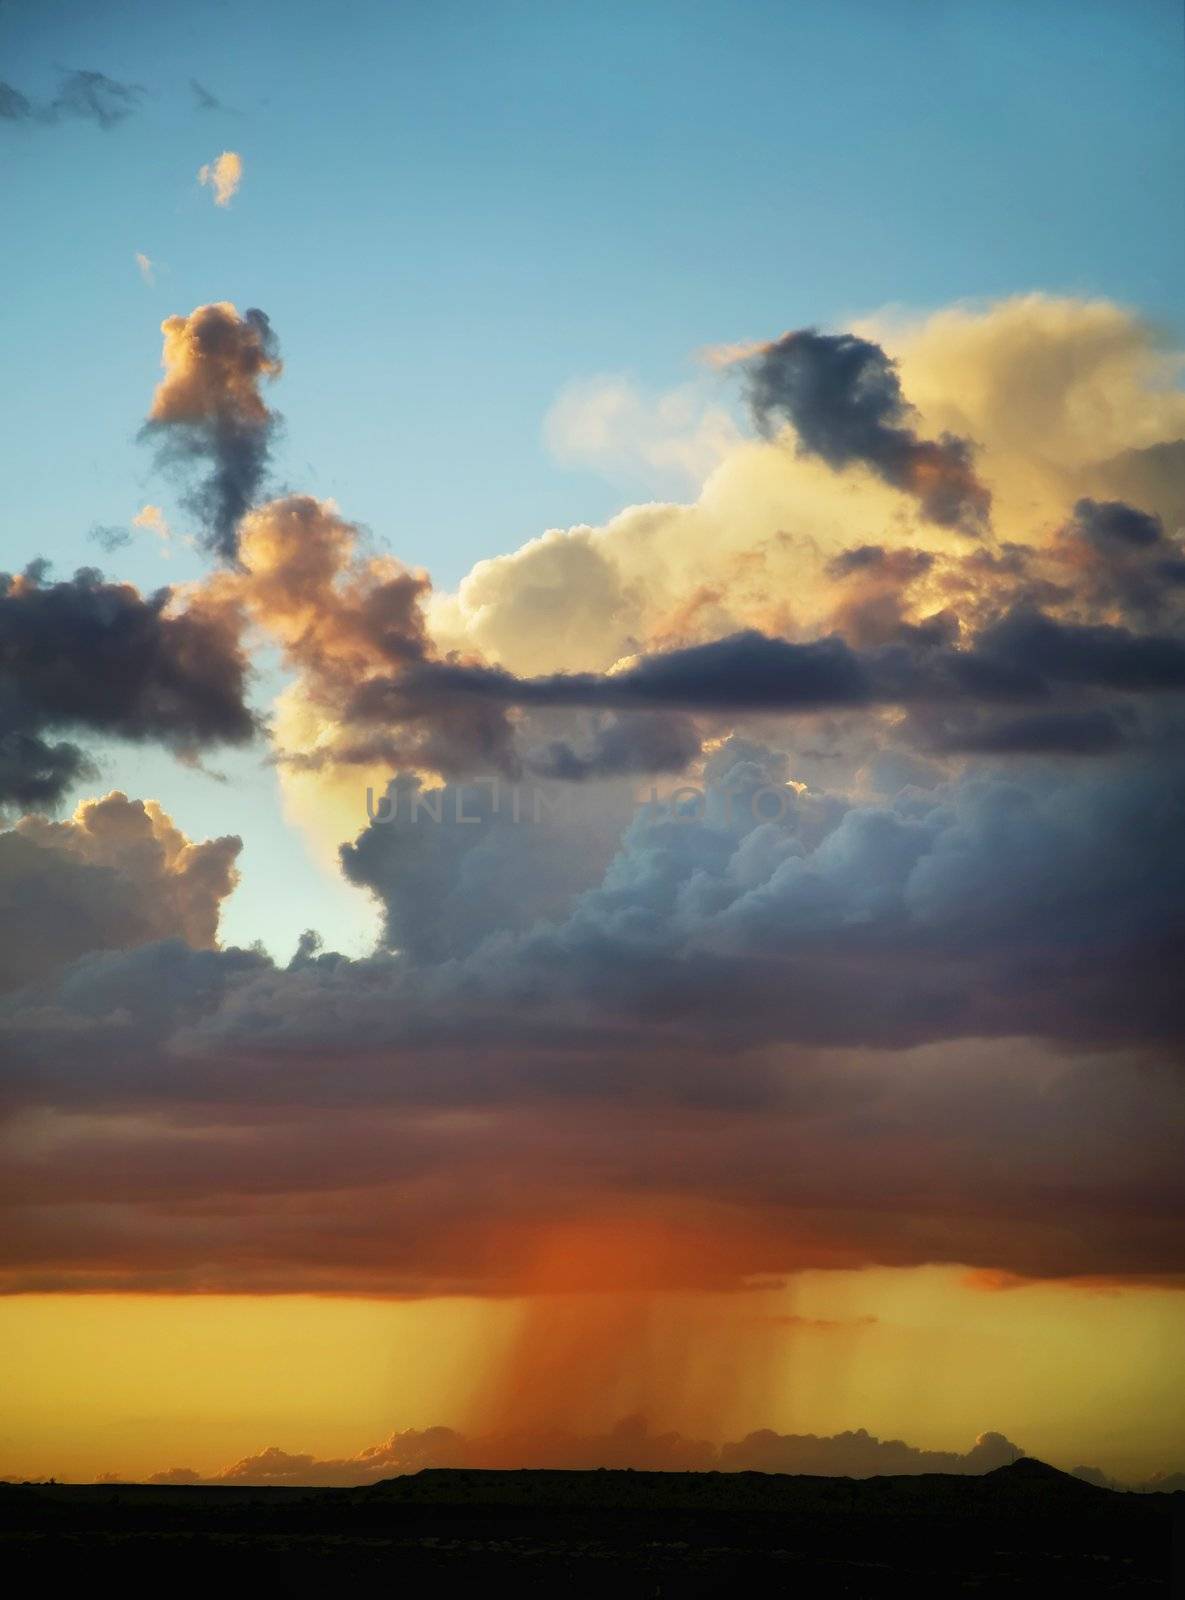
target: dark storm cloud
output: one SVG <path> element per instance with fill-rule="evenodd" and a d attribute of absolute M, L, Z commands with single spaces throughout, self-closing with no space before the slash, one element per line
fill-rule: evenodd
<path fill-rule="evenodd" d="M 926 551 L 907 549 L 892 550 L 880 545 L 864 545 L 846 549 L 828 563 L 827 570 L 829 576 L 837 579 L 873 573 L 890 577 L 899 582 L 905 583 L 928 572 L 934 565 L 934 556 Z"/>
<path fill-rule="evenodd" d="M 97 776 L 97 768 L 76 745 L 64 741 L 52 744 L 27 732 L 10 730 L 0 733 L 0 806 L 11 805 L 24 809 L 55 805 L 63 795 L 81 781 Z"/>
<path fill-rule="evenodd" d="M 1185 1085 L 1173 1068 L 1185 1036 L 1180 986 L 1185 880 L 1173 844 L 1185 795 L 1181 770 L 1159 759 L 1072 781 L 1029 772 L 1022 784 L 989 774 L 869 805 L 787 788 L 781 822 L 759 822 L 751 797 L 786 779 L 785 757 L 732 740 L 709 756 L 708 789 L 733 796 L 691 826 L 648 806 L 633 819 L 612 862 L 582 886 L 588 855 L 578 830 L 520 827 L 469 790 L 464 805 L 478 825 L 448 824 L 456 791 L 445 791 L 442 822 L 373 824 L 354 845 L 346 871 L 388 902 L 388 937 L 403 953 L 354 961 L 305 946 L 287 970 L 257 952 L 194 950 L 177 939 L 83 956 L 52 980 L 0 1002 L 7 1102 L 68 1108 L 75 1119 L 51 1148 L 12 1146 L 22 1205 L 0 1273 L 15 1288 L 295 1288 L 377 1293 L 510 1290 L 554 1227 L 659 1204 L 696 1242 L 670 1263 L 666 1286 L 735 1288 L 747 1275 L 815 1266 L 956 1262 L 1030 1276 L 1105 1275 L 1143 1282 L 1185 1273 L 1179 1126 Z M 147 1133 L 125 1114 L 147 1104 L 155 1113 Z"/>
<path fill-rule="evenodd" d="M 817 456 L 837 470 L 862 463 L 893 487 L 915 496 L 924 518 L 974 535 L 984 531 L 990 515 L 990 494 L 974 474 L 971 443 L 948 433 L 936 441 L 921 439 L 909 422 L 914 412 L 904 397 L 895 365 L 879 345 L 850 334 L 828 335 L 807 329 L 786 334 L 744 359 L 748 396 L 757 425 L 768 434 L 779 418 L 793 425 L 802 452 Z"/>
<path fill-rule="evenodd" d="M 898 1048 L 946 1039 L 1024 1033 L 1071 1042 L 1159 1046 L 1185 1037 L 1177 964 L 1184 940 L 1185 869 L 1171 848 L 1185 794 L 1180 766 L 1150 760 L 1092 777 L 1032 772 L 1023 784 L 984 771 L 965 783 L 870 806 L 782 787 L 780 805 L 751 802 L 777 778 L 748 752 L 727 747 L 714 754 L 704 779 L 713 798 L 707 817 L 695 823 L 650 806 L 636 813 L 605 866 L 567 859 L 584 846 L 584 820 L 540 836 L 538 883 L 531 877 L 536 830 L 467 791 L 464 824 L 451 814 L 370 825 L 344 854 L 347 875 L 385 900 L 391 944 L 416 958 L 319 962 L 296 973 L 265 973 L 241 1002 L 207 1012 L 201 1030 L 220 1051 L 330 1053 L 408 1050 L 406 1091 L 499 1097 L 535 1071 L 526 1060 L 489 1078 L 490 1052 L 563 1049 L 583 1036 L 605 1093 L 616 1083 L 614 1059 L 635 1050 L 681 1051 L 685 1092 L 703 1093 L 689 1064 L 697 1053 L 768 1045 Z M 143 969 L 110 957 L 72 980 L 61 1004 L 125 1017 L 120 1073 L 133 1070 L 139 1017 L 154 1018 L 160 992 L 187 988 L 182 952 L 167 986 L 157 977 L 137 1000 Z M 478 1036 L 483 1050 L 451 1081 L 428 1058 L 434 1049 L 467 1049 Z M 726 1099 L 744 1087 L 732 1071 L 713 1091 Z M 636 1063 L 626 1077 L 640 1088 Z"/>
<path fill-rule="evenodd" d="M 1020 608 L 989 625 L 967 648 L 953 648 L 956 620 L 942 613 L 923 625 L 901 624 L 894 643 L 859 652 L 837 635 L 800 644 L 750 630 L 705 644 L 642 657 L 623 669 L 606 674 L 578 673 L 519 678 L 500 668 L 427 661 L 413 666 L 397 680 L 374 678 L 356 692 L 348 708 L 349 719 L 364 723 L 406 717 L 411 706 L 427 717 L 434 702 L 462 704 L 467 697 L 523 707 L 660 708 L 684 712 L 808 713 L 886 705 L 1041 700 L 1061 684 L 1138 693 L 1185 690 L 1185 642 L 1171 635 L 1139 635 L 1121 626 L 1062 622 L 1033 609 Z"/>
<path fill-rule="evenodd" d="M 1183 1097 L 1179 1074 L 1139 1056 L 1047 1050 L 1011 1032 L 995 1044 L 951 1037 L 925 1050 L 886 1053 L 725 1048 L 710 1028 L 701 1042 L 688 1009 L 686 1043 L 674 1049 L 667 1024 L 674 998 L 672 972 L 649 960 L 642 978 L 661 978 L 645 1009 L 624 1014 L 605 985 L 595 1029 L 567 1025 L 547 994 L 563 970 L 552 965 L 494 1013 L 468 961 L 430 1017 L 415 983 L 400 984 L 391 963 L 326 962 L 279 974 L 250 952 L 195 952 L 177 944 L 85 958 L 62 978 L 49 1011 L 42 991 L 0 1007 L 10 1131 L 4 1157 L 14 1199 L 0 1239 L 0 1288 L 410 1293 L 530 1291 L 532 1267 L 554 1230 L 608 1223 L 621 1239 L 659 1213 L 682 1243 L 655 1287 L 737 1289 L 749 1275 L 802 1269 L 951 1262 L 1035 1277 L 1110 1275 L 1136 1282 L 1185 1273 L 1179 1128 Z M 717 969 L 697 1016 L 750 1005 L 755 989 L 730 983 Z M 68 1109 L 52 1142 L 22 1137 L 22 1104 Z M 779 963 L 766 972 L 765 991 L 803 998 L 815 971 Z M 587 1264 L 591 1288 L 621 1287 L 629 1250 Z M 854 1015 L 865 1006 L 862 974 L 854 968 L 841 992 Z M 712 970 L 697 962 L 682 977 L 684 996 Z M 264 1043 L 263 1028 L 288 1010 L 285 1032 Z M 586 960 L 585 983 L 602 983 L 596 960 Z M 207 1029 L 220 1011 L 233 1031 Z"/>
<path fill-rule="evenodd" d="M 1179 690 L 1185 687 L 1185 640 L 1169 635 L 1143 635 L 1110 624 L 1080 624 L 1058 621 L 1036 610 L 1018 609 L 981 633 L 977 642 L 977 656 L 1007 664 L 1018 673 L 1031 673 L 1034 678 L 1125 691 Z"/>
<path fill-rule="evenodd" d="M 800 644 L 747 631 L 705 644 L 641 658 L 634 666 L 612 674 L 575 673 L 521 679 L 501 669 L 429 662 L 409 673 L 400 686 L 408 693 L 473 695 L 525 706 L 584 706 L 622 709 L 663 706 L 691 710 L 804 710 L 868 704 L 875 698 L 873 682 L 858 654 L 837 637 Z M 361 720 L 383 717 L 386 685 L 378 679 L 357 692 L 350 713 Z"/>
<path fill-rule="evenodd" d="M 107 131 L 137 111 L 145 91 L 140 86 L 122 83 L 94 70 L 83 69 L 66 72 L 62 76 L 57 94 L 48 102 L 36 103 L 7 83 L 0 82 L 0 118 L 14 122 L 38 123 L 47 125 L 66 120 L 88 120 Z"/>
<path fill-rule="evenodd" d="M 988 722 L 978 722 L 961 730 L 949 730 L 935 741 L 935 749 L 951 753 L 1095 756 L 1108 754 L 1118 749 L 1128 736 L 1123 719 L 1110 711 L 1100 708 L 1086 711 L 1057 711 Z"/>
<path fill-rule="evenodd" d="M 36 564 L 20 577 L 0 577 L 0 736 L 3 740 L 3 799 L 20 803 L 56 800 L 85 770 L 84 759 L 72 744 L 45 745 L 45 732 L 84 730 L 136 741 L 157 740 L 182 753 L 220 742 L 242 743 L 257 731 L 244 701 L 246 666 L 233 625 L 223 617 L 198 611 L 168 613 L 169 590 L 144 598 L 131 586 L 105 582 L 94 569 L 80 569 L 70 581 L 45 583 L 43 565 Z"/>
<path fill-rule="evenodd" d="M 1084 601 L 1098 611 L 1119 609 L 1123 614 L 1147 625 L 1159 624 L 1176 610 L 1185 578 L 1185 545 L 1167 535 L 1162 517 L 1123 501 L 1100 501 L 1082 497 L 1075 504 L 1072 517 L 1066 525 L 1059 553 L 1067 565 L 1072 588 L 1080 603 Z"/>
<path fill-rule="evenodd" d="M 567 826 L 555 792 L 530 784 L 515 802 L 508 787 L 487 782 L 427 787 L 410 775 L 395 778 L 373 808 L 376 822 L 339 851 L 346 880 L 372 893 L 383 911 L 382 943 L 424 962 L 440 961 L 470 951 L 499 932 L 523 933 L 540 920 L 563 916 L 577 893 L 595 887 L 610 862 L 631 812 L 630 799 L 600 792 L 575 827 Z"/>
<path fill-rule="evenodd" d="M 231 304 L 218 303 L 199 307 L 187 317 L 172 316 L 163 323 L 165 376 L 157 389 L 142 436 L 157 442 L 160 463 L 184 472 L 196 464 L 208 467 L 207 475 L 186 493 L 184 503 L 202 522 L 208 547 L 223 559 L 233 559 L 237 548 L 237 524 L 256 498 L 263 483 L 280 418 L 263 402 L 259 384 L 278 375 L 282 368 L 276 336 L 264 311 L 249 308 L 241 317 Z"/>
<path fill-rule="evenodd" d="M 1121 501 L 1100 502 L 1089 498 L 1082 498 L 1074 505 L 1074 524 L 1080 535 L 1094 543 L 1104 546 L 1116 544 L 1143 548 L 1163 541 L 1164 529 L 1160 518 Z"/>

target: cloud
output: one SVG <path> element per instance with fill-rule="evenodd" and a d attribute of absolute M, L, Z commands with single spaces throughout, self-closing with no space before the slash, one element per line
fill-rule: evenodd
<path fill-rule="evenodd" d="M 553 739 L 526 752 L 525 767 L 537 775 L 575 782 L 637 774 L 653 775 L 683 772 L 700 753 L 702 740 L 691 720 L 677 714 L 629 713 L 598 719 L 585 740 Z"/>
<path fill-rule="evenodd" d="M 1087 497 L 1077 500 L 1071 517 L 1061 532 L 1061 555 L 1078 598 L 1096 607 L 1119 607 L 1125 615 L 1147 626 L 1171 615 L 1179 603 L 1185 580 L 1185 551 L 1179 539 L 1168 535 L 1161 517 L 1121 501 L 1100 502 Z"/>
<path fill-rule="evenodd" d="M 967 1453 L 917 1449 L 899 1440 L 881 1440 L 861 1429 L 828 1437 L 809 1435 L 781 1435 L 765 1429 L 751 1434 L 737 1444 L 721 1448 L 722 1469 L 858 1477 L 927 1473 L 982 1474 L 1012 1463 L 1025 1452 L 999 1432 L 983 1433 Z"/>
<path fill-rule="evenodd" d="M 4 81 L 0 81 L 0 118 L 11 121 L 23 121 L 32 120 L 35 114 L 33 103 L 23 94 Z"/>
<path fill-rule="evenodd" d="M 1157 544 L 1163 539 L 1164 531 L 1161 518 L 1118 501 L 1100 502 L 1084 497 L 1074 507 L 1075 528 L 1082 536 L 1103 547 L 1114 545 L 1142 548 Z"/>
<path fill-rule="evenodd" d="M 991 497 L 972 469 L 972 449 L 968 441 L 946 432 L 936 441 L 922 439 L 910 424 L 912 409 L 906 402 L 895 366 L 880 346 L 852 334 L 828 335 L 809 329 L 787 334 L 741 359 L 750 403 L 758 425 L 768 432 L 778 416 L 793 425 L 800 449 L 841 470 L 853 464 L 863 464 L 894 487 L 915 496 L 926 520 L 970 534 L 981 534 L 987 526 Z"/>
<path fill-rule="evenodd" d="M 166 545 L 172 539 L 172 531 L 160 507 L 146 503 L 132 519 L 132 527 L 139 529 L 145 529 L 152 532 Z"/>
<path fill-rule="evenodd" d="M 197 109 L 201 111 L 215 111 L 225 109 L 221 101 L 209 90 L 196 79 L 191 77 L 188 82 Z"/>
<path fill-rule="evenodd" d="M 385 944 L 426 962 L 440 961 L 474 949 L 498 932 L 525 932 L 542 918 L 563 915 L 577 892 L 594 887 L 612 859 L 618 839 L 631 810 L 628 795 L 602 789 L 580 816 L 572 816 L 556 786 L 533 785 L 516 799 L 513 790 L 488 784 L 428 786 L 412 775 L 395 778 L 375 803 L 376 823 L 339 851 L 345 878 L 372 893 L 383 909 Z"/>
<path fill-rule="evenodd" d="M 979 308 L 941 311 L 907 325 L 875 317 L 854 323 L 855 336 L 877 343 L 897 365 L 901 389 L 917 409 L 914 430 L 924 440 L 947 434 L 976 441 L 975 475 L 991 493 L 993 536 L 975 541 L 920 517 L 917 496 L 865 471 L 841 471 L 775 442 L 741 441 L 716 468 L 692 503 L 631 505 L 601 526 L 552 530 L 514 550 L 477 564 L 453 594 L 436 591 L 425 601 L 430 630 L 442 655 L 454 650 L 522 674 L 608 670 L 622 658 L 753 629 L 799 641 L 837 630 L 853 643 L 881 642 L 893 607 L 899 621 L 918 622 L 949 607 L 971 622 L 1019 601 L 1053 610 L 1075 607 L 1083 583 L 1083 542 L 1062 535 L 1079 499 L 1123 500 L 1163 520 L 1166 547 L 1145 557 L 1148 564 L 1179 559 L 1185 504 L 1185 398 L 1178 383 L 1181 355 L 1158 330 L 1111 303 L 1027 294 Z M 827 568 L 836 555 L 873 542 L 893 552 L 921 552 L 933 558 L 929 571 L 903 583 L 886 572 L 834 580 Z M 1122 606 L 1112 561 L 1098 562 L 1093 607 Z M 1166 576 L 1150 574 L 1161 607 L 1178 605 Z"/>
<path fill-rule="evenodd" d="M 568 386 L 556 400 L 545 419 L 544 434 L 549 450 L 563 465 L 592 467 L 620 480 L 697 488 L 740 441 L 739 431 L 727 412 L 690 385 L 655 396 L 644 395 L 628 377 L 604 376 Z"/>
<path fill-rule="evenodd" d="M 226 560 L 235 555 L 238 524 L 262 485 L 279 419 L 261 398 L 260 382 L 276 378 L 282 370 L 276 339 L 265 313 L 251 308 L 241 316 L 233 305 L 223 302 L 196 308 L 189 316 L 171 316 L 162 324 L 164 377 L 157 388 L 142 435 L 157 442 L 159 459 L 164 466 L 184 469 L 195 463 L 208 463 L 209 476 L 189 491 L 184 504 L 204 522 L 208 547 Z"/>
<path fill-rule="evenodd" d="M 198 183 L 213 190 L 214 203 L 220 207 L 227 207 L 241 185 L 243 170 L 242 156 L 233 151 L 224 151 L 211 163 L 205 164 L 198 170 Z"/>
<path fill-rule="evenodd" d="M 258 503 L 273 417 L 259 395 L 277 360 L 265 323 L 220 305 L 172 321 L 153 428 L 225 478 L 210 525 L 228 562 L 182 593 L 149 600 L 91 577 L 69 586 L 69 627 L 35 609 L 43 573 L 12 581 L 20 615 L 11 763 L 52 789 L 81 750 L 35 742 L 58 729 L 124 729 L 173 744 L 247 726 L 241 641 L 275 647 L 287 678 L 269 725 L 285 806 L 382 913 L 379 947 L 355 960 L 303 939 L 291 964 L 203 942 L 178 914 L 145 943 L 88 946 L 0 1003 L 11 1165 L 20 1198 L 0 1267 L 8 1289 L 539 1295 L 541 1256 L 586 1288 L 731 1290 L 802 1268 L 944 1264 L 1009 1278 L 1185 1284 L 1180 1228 L 1182 870 L 1172 849 L 1185 799 L 1185 548 L 1171 515 L 1182 415 L 1167 346 L 1117 308 L 1029 298 L 880 332 L 811 402 L 831 453 L 859 450 L 890 468 L 846 471 L 764 439 L 737 442 L 690 503 L 631 506 L 603 526 L 554 530 L 475 567 L 452 595 L 384 551 L 332 503 L 296 494 Z M 917 450 L 944 435 L 977 442 L 973 481 L 992 493 L 993 526 L 976 539 L 923 513 Z M 75 848 L 20 856 L 82 909 Z M 112 915 L 144 916 L 127 888 L 111 894 Z M 140 626 L 150 666 L 120 665 Z M 402 809 L 366 820 L 365 788 Z"/>
<path fill-rule="evenodd" d="M 1176 983 L 1183 885 L 1163 847 L 1185 790 L 1158 760 L 1093 776 L 981 773 L 870 805 L 790 786 L 786 758 L 733 742 L 710 756 L 708 818 L 697 823 L 643 808 L 612 856 L 614 825 L 594 851 L 579 818 L 525 826 L 468 790 L 462 823 L 446 790 L 440 820 L 374 822 L 346 856 L 349 876 L 384 900 L 391 952 L 356 962 L 306 946 L 287 970 L 252 952 L 193 951 L 176 942 L 92 954 L 0 1009 L 10 1106 L 57 1105 L 84 1120 L 43 1151 L 14 1126 L 24 1246 L 3 1264 L 10 1288 L 273 1289 L 358 1293 L 531 1292 L 533 1259 L 550 1237 L 589 1288 L 618 1289 L 638 1270 L 649 1288 L 739 1288 L 753 1276 L 816 1267 L 950 1262 L 1030 1276 L 1185 1282 L 1179 1232 L 1181 1078 L 1171 1070 L 1185 1029 Z M 132 1105 L 153 1108 L 151 1129 L 127 1131 L 111 1118 Z M 630 1250 L 579 1243 L 598 1228 Z M 58 1217 L 65 1192 L 76 1200 L 68 1235 Z M 781 783 L 782 807 L 754 802 Z M 257 1194 L 248 1215 L 228 1197 Z"/>
<path fill-rule="evenodd" d="M 113 554 L 119 550 L 127 547 L 132 541 L 133 536 L 129 527 L 117 525 L 101 525 L 95 524 L 88 532 L 87 537 L 101 548 L 107 554 Z"/>
<path fill-rule="evenodd" d="M 1137 635 L 1120 626 L 1062 623 L 1038 611 L 1016 608 L 985 628 L 968 648 L 951 648 L 946 623 L 929 630 L 901 628 L 898 642 L 867 652 L 856 651 L 837 635 L 798 643 L 750 631 L 688 648 L 640 657 L 606 674 L 566 673 L 523 679 L 493 667 L 434 661 L 420 663 L 396 680 L 376 676 L 360 685 L 347 708 L 351 719 L 378 724 L 401 715 L 416 696 L 447 695 L 524 706 L 617 708 L 676 708 L 684 712 L 809 714 L 827 709 L 854 710 L 893 705 L 1041 700 L 1058 684 L 1140 692 L 1185 690 L 1185 641 L 1173 635 Z"/>
<path fill-rule="evenodd" d="M 333 858 L 346 830 L 353 834 L 367 784 L 381 791 L 392 773 L 404 767 L 458 776 L 516 772 L 520 762 L 506 708 L 432 683 L 411 689 L 411 669 L 435 656 L 423 609 L 431 585 L 426 574 L 376 552 L 360 529 L 343 518 L 332 503 L 294 495 L 254 508 L 239 523 L 237 570 L 214 575 L 205 590 L 211 605 L 245 616 L 279 647 L 294 678 L 275 706 L 274 743 L 287 802 L 297 810 L 306 805 Z M 351 708 L 360 685 L 380 679 L 386 696 L 382 721 L 356 717 Z"/>
<path fill-rule="evenodd" d="M 1086 711 L 1067 711 L 1033 714 L 989 721 L 975 720 L 971 725 L 947 729 L 936 737 L 935 747 L 944 751 L 980 754 L 1044 754 L 1078 756 L 1095 756 L 1111 753 L 1125 741 L 1127 734 L 1122 718 L 1104 709 Z"/>
<path fill-rule="evenodd" d="M 411 679 L 413 686 L 476 695 L 524 705 L 615 707 L 664 706 L 715 711 L 760 709 L 803 710 L 870 704 L 874 688 L 861 660 L 842 640 L 832 638 L 799 644 L 750 632 L 685 649 L 645 657 L 609 674 L 558 674 L 538 679 L 519 679 L 497 669 L 444 663 L 424 666 Z M 382 721 L 390 704 L 406 691 L 402 685 L 375 680 L 357 690 L 350 713 L 362 720 Z"/>
<path fill-rule="evenodd" d="M 1089 475 L 1093 487 L 1100 492 L 1121 496 L 1124 500 L 1149 507 L 1168 528 L 1179 530 L 1185 527 L 1185 438 L 1159 442 L 1145 447 L 1124 450 L 1108 460 L 1098 463 Z M 1178 419 L 1180 427 L 1185 431 L 1185 417 Z"/>
<path fill-rule="evenodd" d="M 141 252 L 135 252 L 134 257 L 137 267 L 144 282 L 150 287 L 155 286 L 155 265 L 147 255 Z"/>
<path fill-rule="evenodd" d="M 898 1440 L 881 1440 L 862 1429 L 830 1436 L 780 1434 L 764 1429 L 719 1446 L 672 1432 L 653 1432 L 643 1418 L 627 1417 L 604 1433 L 582 1435 L 558 1429 L 548 1432 L 523 1428 L 472 1437 L 445 1427 L 395 1431 L 385 1440 L 351 1458 L 322 1460 L 272 1447 L 238 1461 L 206 1480 L 189 1469 L 177 1468 L 152 1476 L 148 1482 L 349 1487 L 431 1468 L 614 1470 L 659 1471 L 759 1471 L 862 1478 L 880 1474 L 911 1475 L 928 1472 L 980 1474 L 1017 1460 L 1024 1452 L 999 1433 L 982 1434 L 968 1452 L 922 1450 Z"/>
<path fill-rule="evenodd" d="M 0 694 L 6 725 L 0 801 L 53 803 L 85 770 L 82 756 L 70 745 L 45 746 L 42 734 L 73 729 L 140 742 L 156 740 L 181 754 L 216 743 L 246 743 L 258 730 L 244 699 L 247 670 L 233 617 L 205 610 L 199 602 L 177 607 L 167 589 L 145 599 L 131 585 L 108 583 L 93 569 L 80 569 L 71 580 L 50 583 L 39 564 L 0 582 Z"/>
<path fill-rule="evenodd" d="M 95 776 L 97 768 L 78 746 L 64 741 L 51 744 L 33 734 L 18 729 L 0 733 L 0 806 L 14 805 L 20 808 L 55 804 L 73 787 L 83 780 Z"/>
<path fill-rule="evenodd" d="M 0 82 L 0 118 L 15 122 L 28 122 L 49 125 L 65 120 L 81 120 L 93 122 L 104 130 L 109 130 L 133 114 L 138 108 L 145 91 L 137 85 L 122 83 L 94 70 L 83 69 L 63 72 L 57 93 L 51 101 L 37 104 L 7 83 Z"/>
<path fill-rule="evenodd" d="M 23 817 L 12 830 L 0 833 L 0 938 L 4 987 L 12 988 L 39 979 L 92 950 L 129 948 L 170 937 L 184 938 L 195 949 L 215 945 L 220 905 L 238 883 L 234 864 L 242 842 L 231 836 L 198 844 L 188 839 L 155 802 L 132 801 L 116 790 L 102 799 L 83 801 L 69 821 L 54 822 L 42 816 Z"/>
<path fill-rule="evenodd" d="M 110 525 L 95 525 L 88 531 L 88 538 L 99 545 L 106 554 L 113 554 L 133 543 L 134 530 L 150 530 L 161 542 L 163 554 L 168 554 L 168 547 L 174 535 L 160 507 L 147 503 L 132 519 L 130 526 Z"/>

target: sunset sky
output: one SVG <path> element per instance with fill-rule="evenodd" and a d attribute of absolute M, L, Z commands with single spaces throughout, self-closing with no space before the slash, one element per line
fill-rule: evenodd
<path fill-rule="evenodd" d="M 0 580 L 0 1044 L 5 1221 L 0 1229 L 0 1476 L 352 1483 L 437 1463 L 724 1466 L 805 1471 L 983 1470 L 1022 1451 L 1132 1483 L 1185 1472 L 1185 1006 L 1185 119 L 1177 0 L 768 0 L 556 1 L 7 1 L 0 8 L 4 511 Z"/>

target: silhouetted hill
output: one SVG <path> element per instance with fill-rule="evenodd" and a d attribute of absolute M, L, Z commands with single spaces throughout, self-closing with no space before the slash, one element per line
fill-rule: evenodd
<path fill-rule="evenodd" d="M 175 1594 L 216 1584 L 315 1595 L 348 1583 L 385 1582 L 405 1591 L 452 1595 L 498 1585 L 514 1593 L 628 1597 L 775 1594 L 946 1597 L 968 1591 L 1027 1595 L 1168 1595 L 1173 1530 L 1185 1513 L 1185 1495 L 1122 1493 L 1087 1483 L 1029 1458 L 980 1476 L 936 1474 L 858 1479 L 756 1473 L 432 1469 L 358 1488 L 317 1490 L 158 1485 L 1 1486 L 0 1555 L 6 1571 L 25 1581 L 114 1582 L 133 1593 L 162 1585 Z"/>
<path fill-rule="evenodd" d="M 1013 1462 L 998 1467 L 983 1475 L 985 1480 L 1005 1482 L 1027 1482 L 1047 1485 L 1055 1483 L 1098 1492 L 1102 1486 L 1086 1483 L 1082 1480 L 1035 1458 L 1020 1457 Z"/>
<path fill-rule="evenodd" d="M 994 1469 L 979 1480 L 989 1492 L 1012 1499 L 1035 1498 L 1038 1503 L 1051 1506 L 1064 1504 L 1086 1506 L 1103 1504 L 1110 1498 L 1127 1498 L 1126 1492 L 1091 1483 L 1034 1458 L 1023 1457 L 1010 1464 Z"/>

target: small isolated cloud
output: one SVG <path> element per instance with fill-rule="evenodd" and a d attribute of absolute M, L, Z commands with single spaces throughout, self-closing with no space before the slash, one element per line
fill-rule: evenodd
<path fill-rule="evenodd" d="M 213 189 L 215 205 L 226 208 L 241 185 L 243 169 L 242 157 L 234 151 L 223 151 L 213 163 L 204 164 L 198 171 L 198 182 Z"/>
<path fill-rule="evenodd" d="M 213 111 L 223 109 L 222 102 L 207 88 L 194 78 L 189 78 L 189 84 L 197 109 L 204 111 Z"/>
<path fill-rule="evenodd" d="M 141 252 L 135 252 L 134 259 L 143 281 L 149 286 L 155 286 L 155 265 L 149 256 Z"/>
<path fill-rule="evenodd" d="M 165 545 L 172 539 L 172 531 L 160 507 L 150 504 L 145 504 L 132 520 L 133 527 L 150 531 L 157 535 Z"/>
<path fill-rule="evenodd" d="M 162 554 L 170 554 L 168 547 L 174 538 L 172 530 L 160 507 L 147 504 L 133 517 L 130 526 L 110 525 L 94 525 L 87 536 L 108 554 L 129 546 L 133 538 L 133 530 L 147 530 L 157 535 L 162 545 Z"/>
<path fill-rule="evenodd" d="M 164 380 L 158 385 L 143 435 L 157 440 L 161 463 L 185 469 L 194 463 L 207 462 L 210 474 L 187 494 L 183 503 L 203 521 L 207 546 L 225 557 L 233 557 L 237 546 L 237 523 L 252 503 L 264 477 L 278 418 L 265 404 L 258 388 L 262 380 L 275 378 L 282 369 L 277 343 L 265 313 L 249 308 L 242 317 L 233 305 L 223 302 L 196 308 L 189 316 L 172 316 L 162 323 Z"/>
<path fill-rule="evenodd" d="M 95 543 L 106 553 L 111 554 L 131 544 L 132 535 L 128 528 L 117 525 L 102 525 L 96 524 L 88 531 L 88 538 Z"/>
<path fill-rule="evenodd" d="M 28 97 L 6 82 L 0 80 L 0 118 L 12 122 L 32 120 L 35 116 L 35 107 Z"/>

